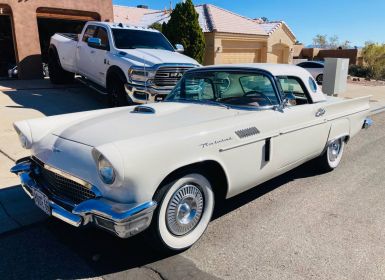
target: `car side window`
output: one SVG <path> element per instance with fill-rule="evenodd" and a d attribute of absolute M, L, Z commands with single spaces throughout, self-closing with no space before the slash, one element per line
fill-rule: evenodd
<path fill-rule="evenodd" d="M 108 34 L 106 29 L 102 27 L 98 27 L 94 35 L 94 37 L 99 38 L 101 41 L 102 47 L 106 49 L 109 47 L 109 43 Z"/>
<path fill-rule="evenodd" d="M 82 39 L 83 42 L 87 43 L 89 38 L 90 38 L 94 37 L 97 29 L 97 26 L 93 25 L 89 25 L 85 31 Z"/>
<path fill-rule="evenodd" d="M 296 98 L 296 105 L 306 104 L 310 103 L 310 99 L 308 95 L 308 93 L 304 85 L 298 77 L 279 76 L 278 79 L 279 82 L 281 87 L 284 94 L 292 93 Z"/>

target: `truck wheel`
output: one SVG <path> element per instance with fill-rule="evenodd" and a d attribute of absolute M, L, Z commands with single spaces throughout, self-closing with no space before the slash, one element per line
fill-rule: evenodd
<path fill-rule="evenodd" d="M 124 87 L 124 82 L 116 75 L 114 75 L 109 78 L 109 80 L 107 88 L 109 94 L 110 104 L 112 107 L 116 107 L 132 105 L 133 103 L 132 101 L 127 94 Z"/>
<path fill-rule="evenodd" d="M 318 158 L 317 159 L 319 167 L 324 171 L 328 172 L 334 170 L 339 164 L 342 158 L 345 142 L 343 138 L 340 138 L 335 140 L 328 144 L 326 151 Z"/>
<path fill-rule="evenodd" d="M 73 83 L 75 74 L 71 72 L 69 72 L 63 69 L 60 63 L 59 57 L 55 51 L 51 51 L 49 52 L 48 65 L 48 70 L 51 83 L 56 84 L 64 84 Z"/>
<path fill-rule="evenodd" d="M 192 246 L 204 233 L 210 221 L 214 207 L 214 194 L 210 183 L 203 175 L 196 173 L 192 173 L 178 178 L 172 182 L 161 187 L 155 194 L 154 199 L 158 202 L 158 206 L 155 211 L 151 227 L 152 232 L 156 239 L 162 246 L 162 248 L 173 251 L 179 251 L 184 250 Z"/>

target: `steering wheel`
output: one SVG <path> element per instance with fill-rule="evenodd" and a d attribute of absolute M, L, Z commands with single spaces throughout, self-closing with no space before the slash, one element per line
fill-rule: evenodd
<path fill-rule="evenodd" d="M 257 94 L 261 96 L 265 99 L 271 104 L 269 105 L 274 105 L 270 98 L 265 94 L 261 92 L 253 90 L 254 91 L 250 91 L 244 94 L 244 96 L 247 96 Z"/>

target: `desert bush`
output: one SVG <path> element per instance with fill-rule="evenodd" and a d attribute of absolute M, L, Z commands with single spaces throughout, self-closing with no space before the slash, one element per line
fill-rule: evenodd
<path fill-rule="evenodd" d="M 362 53 L 365 64 L 373 78 L 378 79 L 385 79 L 385 44 L 381 44 L 369 42 L 368 41 L 362 51 Z"/>

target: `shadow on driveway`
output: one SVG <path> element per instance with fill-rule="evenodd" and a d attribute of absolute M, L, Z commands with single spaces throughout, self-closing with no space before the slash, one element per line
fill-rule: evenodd
<path fill-rule="evenodd" d="M 21 279 L 28 277 L 35 279 L 78 278 L 87 278 L 120 272 L 139 267 L 147 267 L 152 263 L 166 259 L 173 254 L 161 253 L 156 249 L 154 241 L 150 235 L 146 232 L 128 239 L 120 239 L 101 230 L 92 227 L 81 229 L 73 227 L 53 218 L 48 218 L 41 222 L 0 235 L 0 279 L 10 278 Z M 213 218 L 216 219 L 258 198 L 288 182 L 301 178 L 319 175 L 314 163 L 310 162 L 244 193 L 219 204 Z M 19 199 L 29 199 L 26 195 Z M 163 262 L 159 266 L 166 266 Z M 191 267 L 189 263 L 183 265 Z"/>
<path fill-rule="evenodd" d="M 4 107 L 18 109 L 22 108 L 33 109 L 39 111 L 47 116 L 69 113 L 107 108 L 107 97 L 100 94 L 86 87 L 82 86 L 70 87 L 66 88 L 57 88 L 25 89 L 19 89 L 3 91 L 3 94 L 7 95 L 16 105 L 9 105 Z"/>

